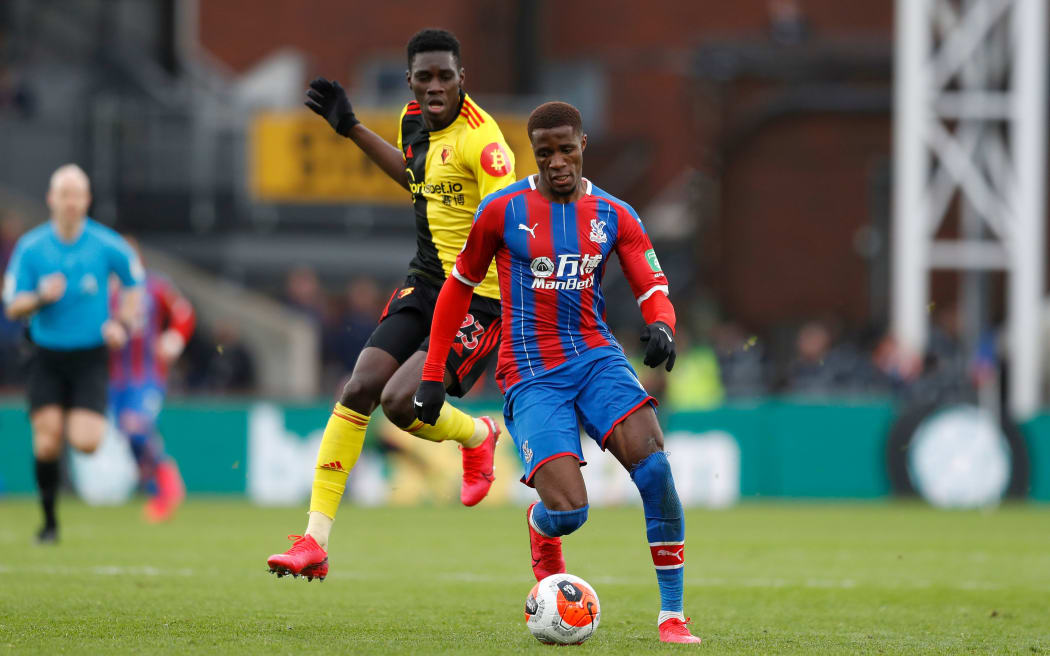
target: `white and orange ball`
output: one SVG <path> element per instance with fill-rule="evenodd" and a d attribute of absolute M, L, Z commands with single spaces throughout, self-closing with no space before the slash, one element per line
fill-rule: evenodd
<path fill-rule="evenodd" d="M 600 619 L 600 607 L 598 597 L 593 587 L 581 578 L 570 574 L 556 574 L 547 577 L 535 585 L 529 593 L 525 603 L 525 619 L 530 632 L 540 641 L 547 644 L 580 644 L 592 636 L 598 627 Z"/>

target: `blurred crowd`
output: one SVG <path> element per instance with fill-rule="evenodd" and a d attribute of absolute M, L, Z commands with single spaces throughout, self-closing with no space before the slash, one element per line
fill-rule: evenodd
<path fill-rule="evenodd" d="M 968 393 L 998 377 L 999 359 L 995 334 L 985 335 L 976 349 L 964 349 L 956 308 L 950 307 L 933 310 L 928 350 L 922 358 L 903 353 L 883 329 L 872 328 L 852 332 L 833 316 L 814 318 L 758 335 L 735 321 L 680 321 L 677 333 L 678 362 L 671 374 L 642 366 L 633 336 L 639 326 L 614 326 L 614 330 L 635 360 L 644 384 L 669 407 L 686 410 L 712 408 L 728 400 L 784 395 L 818 398 L 853 398 Z M 335 390 L 348 375 L 382 312 L 387 290 L 397 283 L 364 277 L 325 285 L 315 269 L 302 265 L 287 272 L 279 300 L 290 309 L 301 314 L 315 326 L 321 346 L 323 390 Z M 198 328 L 172 373 L 170 384 L 176 394 L 251 394 L 258 389 L 256 357 L 241 338 L 237 325 L 220 317 L 201 316 Z M 0 317 L 0 388 L 13 390 L 22 386 L 21 364 L 25 350 L 24 326 Z M 14 211 L 0 212 L 0 267 L 5 268 L 15 242 L 26 228 L 26 221 Z M 492 398 L 500 396 L 490 371 L 470 395 Z M 679 307 L 679 317 L 693 317 L 689 307 Z"/>
<path fill-rule="evenodd" d="M 670 408 L 689 410 L 713 408 L 728 400 L 776 395 L 812 398 L 903 398 L 908 401 L 921 396 L 969 395 L 993 378 L 998 382 L 999 356 L 995 334 L 989 333 L 976 350 L 968 351 L 961 336 L 957 307 L 946 307 L 932 311 L 928 350 L 922 357 L 903 352 L 883 327 L 873 327 L 852 331 L 833 315 L 780 326 L 760 335 L 733 321 L 680 321 L 676 338 L 679 358 L 671 374 L 642 366 L 640 351 L 635 352 L 640 325 L 613 326 L 635 363 L 645 385 Z M 309 319 L 316 328 L 322 348 L 322 390 L 334 390 L 345 380 L 380 317 L 388 292 L 396 286 L 396 281 L 380 281 L 362 276 L 342 284 L 324 284 L 315 269 L 302 265 L 286 274 L 282 303 Z M 471 392 L 472 397 L 499 398 L 499 392 L 490 370 Z M 680 316 L 691 317 L 690 307 L 679 307 Z"/>
<path fill-rule="evenodd" d="M 961 335 L 958 308 L 951 306 L 932 312 L 928 345 L 925 354 L 907 353 L 884 328 L 872 327 L 849 332 L 836 317 L 816 318 L 780 327 L 761 337 L 733 321 L 720 322 L 699 333 L 681 323 L 676 337 L 679 358 L 672 373 L 640 367 L 640 354 L 635 356 L 643 384 L 671 407 L 681 410 L 699 410 L 715 407 L 727 400 L 774 396 L 786 396 L 813 400 L 834 399 L 896 398 L 907 402 L 949 398 L 958 400 L 974 397 L 979 390 L 992 388 L 1000 395 L 1001 365 L 998 335 L 992 330 L 982 337 L 976 348 L 967 349 Z"/>

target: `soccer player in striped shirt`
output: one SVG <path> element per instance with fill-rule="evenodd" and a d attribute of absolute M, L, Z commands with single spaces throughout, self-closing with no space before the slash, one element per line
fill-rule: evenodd
<path fill-rule="evenodd" d="M 136 322 L 136 329 L 130 332 L 128 342 L 123 348 L 110 352 L 110 377 L 109 396 L 111 413 L 120 429 L 127 437 L 139 468 L 140 480 L 149 498 L 143 513 L 148 522 L 159 522 L 169 519 L 185 497 L 185 487 L 175 460 L 165 453 L 162 439 L 156 428 L 156 422 L 164 401 L 169 367 L 181 354 L 195 327 L 195 313 L 193 307 L 168 278 L 158 273 L 146 270 L 143 320 Z M 119 302 L 118 294 L 111 294 L 111 312 L 115 313 Z M 126 237 L 129 244 L 138 252 L 137 241 Z"/>
<path fill-rule="evenodd" d="M 662 604 L 657 623 L 661 642 L 700 643 L 690 632 L 683 611 L 684 518 L 654 411 L 655 400 L 646 392 L 605 322 L 605 302 L 600 287 L 607 261 L 615 251 L 647 323 L 642 339 L 646 344 L 645 365 L 673 367 L 675 311 L 668 297 L 668 283 L 640 219 L 631 207 L 582 178 L 582 156 L 586 141 L 579 112 L 569 104 L 557 102 L 541 105 L 529 116 L 528 131 L 539 173 L 484 198 L 466 243 L 439 295 L 431 328 L 430 347 L 415 399 L 416 415 L 427 424 L 435 421 L 446 396 L 442 380 L 448 350 L 472 294 L 495 257 L 502 301 L 502 339 L 495 376 L 505 396 L 504 416 L 526 472 L 521 481 L 535 488 L 542 500 L 530 506 L 527 513 L 534 575 L 538 579 L 565 571 L 560 539 L 583 525 L 588 515 L 587 493 L 580 468 L 583 463 L 578 421 L 603 450 L 609 450 L 630 474 L 642 497 L 649 546 L 656 571 Z"/>
<path fill-rule="evenodd" d="M 389 176 L 411 193 L 416 223 L 417 249 L 404 282 L 391 296 L 377 326 L 362 351 L 325 428 L 317 459 L 307 529 L 286 552 L 268 557 L 270 572 L 323 579 L 328 573 L 327 544 L 347 478 L 359 456 L 371 414 L 380 405 L 389 421 L 416 437 L 437 442 L 453 439 L 462 449 L 463 475 L 460 498 L 463 505 L 474 506 L 486 496 L 494 479 L 493 456 L 501 428 L 490 417 L 473 417 L 446 402 L 434 426 L 417 421 L 411 403 L 425 357 L 430 320 L 436 298 L 469 232 L 474 213 L 483 197 L 515 181 L 513 155 L 495 121 L 466 94 L 458 40 L 446 30 L 424 29 L 408 42 L 406 80 L 415 97 L 402 111 L 396 147 L 358 122 L 341 85 L 319 77 L 310 84 L 306 106 L 326 119 L 337 133 L 350 139 Z M 499 340 L 500 306 L 494 268 L 477 290 L 468 310 L 463 313 L 448 358 L 444 380 L 452 396 L 463 396 L 472 388 L 495 355 Z"/>

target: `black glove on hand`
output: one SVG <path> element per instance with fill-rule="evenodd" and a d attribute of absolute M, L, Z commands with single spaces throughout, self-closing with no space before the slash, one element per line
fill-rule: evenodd
<path fill-rule="evenodd" d="M 674 365 L 676 357 L 676 352 L 671 328 L 667 324 L 658 321 L 647 325 L 641 336 L 641 341 L 646 344 L 644 364 L 650 367 L 656 367 L 666 359 L 666 371 L 671 371 Z"/>
<path fill-rule="evenodd" d="M 413 398 L 413 404 L 415 416 L 426 424 L 435 425 L 439 417 L 441 408 L 444 404 L 446 392 L 444 382 L 430 381 L 421 381 Z"/>
<path fill-rule="evenodd" d="M 313 111 L 327 120 L 336 132 L 344 137 L 348 136 L 351 129 L 360 122 L 355 116 L 348 98 L 344 90 L 338 82 L 332 81 L 318 77 L 311 82 L 306 93 L 308 99 L 303 103 Z"/>

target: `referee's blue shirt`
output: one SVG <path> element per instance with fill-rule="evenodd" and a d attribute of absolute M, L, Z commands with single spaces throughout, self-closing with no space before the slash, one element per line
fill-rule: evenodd
<path fill-rule="evenodd" d="M 13 251 L 4 279 L 3 300 L 8 305 L 18 293 L 37 291 L 41 278 L 60 271 L 66 277 L 66 290 L 59 300 L 40 309 L 30 320 L 30 335 L 35 343 L 45 348 L 56 350 L 86 349 L 103 345 L 101 326 L 109 318 L 108 283 L 110 274 L 116 274 L 125 287 L 139 286 L 144 278 L 144 271 L 138 257 L 125 240 L 115 231 L 88 218 L 79 236 L 72 242 L 61 241 L 50 220 L 21 236 Z"/>

